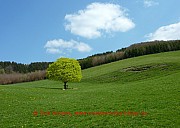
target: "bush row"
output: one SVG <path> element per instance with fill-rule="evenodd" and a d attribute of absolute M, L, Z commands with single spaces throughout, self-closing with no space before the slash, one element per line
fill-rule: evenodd
<path fill-rule="evenodd" d="M 19 73 L 5 74 L 0 74 L 0 84 L 11 84 L 23 82 L 28 82 L 33 81 L 46 79 L 46 72 L 45 70 L 43 71 L 37 71 L 29 73 L 23 74 Z"/>

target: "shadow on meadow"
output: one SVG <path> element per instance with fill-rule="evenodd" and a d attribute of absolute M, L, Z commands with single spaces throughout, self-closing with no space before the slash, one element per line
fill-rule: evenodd
<path fill-rule="evenodd" d="M 37 87 L 35 88 L 47 89 L 55 89 L 60 90 L 64 90 L 64 88 L 56 88 L 44 87 Z M 65 90 L 69 90 L 76 89 L 78 88 L 68 88 Z"/>

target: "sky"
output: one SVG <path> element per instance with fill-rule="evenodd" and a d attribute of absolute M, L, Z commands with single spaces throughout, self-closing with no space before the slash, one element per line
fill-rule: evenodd
<path fill-rule="evenodd" d="M 180 0 L 0 0 L 0 61 L 14 61 L 20 63 L 28 64 L 32 62 L 51 62 L 61 57 L 65 57 L 79 59 L 99 53 L 110 51 L 115 51 L 122 48 L 127 47 L 135 43 L 156 40 L 173 40 L 180 39 Z"/>

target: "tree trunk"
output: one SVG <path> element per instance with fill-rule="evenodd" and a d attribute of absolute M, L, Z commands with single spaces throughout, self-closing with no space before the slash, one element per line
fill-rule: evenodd
<path fill-rule="evenodd" d="M 65 84 L 68 82 L 64 82 L 64 89 L 67 89 L 67 85 Z"/>

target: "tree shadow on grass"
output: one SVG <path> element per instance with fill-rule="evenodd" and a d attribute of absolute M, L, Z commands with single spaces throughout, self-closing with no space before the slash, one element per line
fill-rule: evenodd
<path fill-rule="evenodd" d="M 64 90 L 64 88 L 56 88 L 44 87 L 36 87 L 36 88 L 49 89 L 55 89 L 60 90 Z M 66 90 L 76 89 L 78 88 L 68 88 Z"/>

